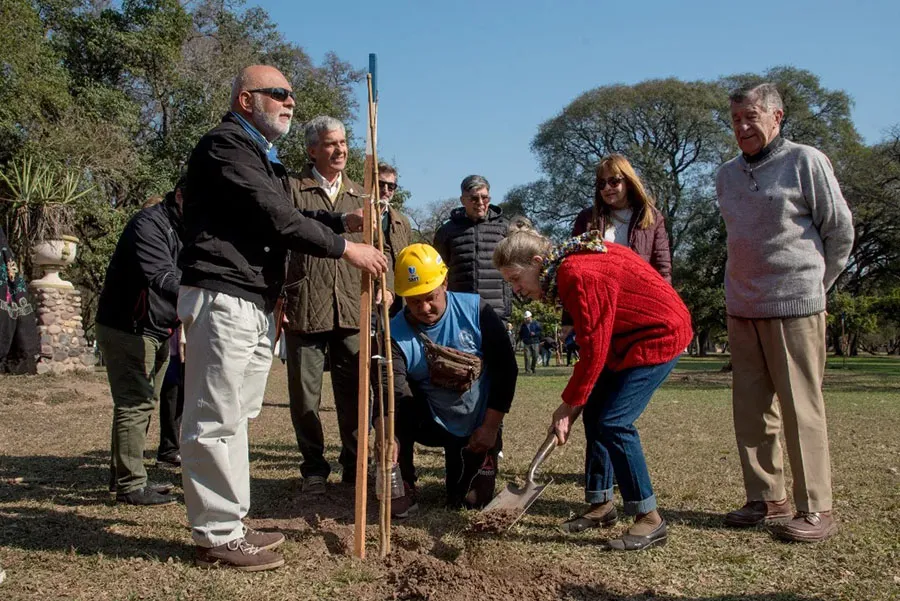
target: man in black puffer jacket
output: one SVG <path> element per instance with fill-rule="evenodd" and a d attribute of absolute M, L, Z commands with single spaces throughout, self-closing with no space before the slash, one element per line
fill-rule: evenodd
<path fill-rule="evenodd" d="M 500 208 L 490 204 L 490 184 L 483 176 L 471 175 L 462 180 L 460 200 L 463 206 L 452 211 L 450 218 L 436 232 L 433 244 L 449 268 L 448 287 L 449 291 L 476 293 L 489 303 L 503 321 L 508 321 L 511 313 L 511 291 L 492 261 L 495 247 L 507 236 L 509 225 Z"/>
<path fill-rule="evenodd" d="M 167 504 L 174 501 L 164 488 L 147 485 L 147 475 L 143 463 L 143 453 L 148 425 L 157 402 L 169 359 L 168 339 L 179 326 L 176 308 L 181 273 L 175 262 L 182 247 L 181 190 L 183 185 L 180 181 L 161 203 L 138 212 L 130 221 L 121 235 L 107 270 L 105 282 L 98 304 L 96 333 L 98 345 L 104 357 L 114 405 L 111 456 L 111 487 L 117 492 L 117 501 L 139 505 Z"/>

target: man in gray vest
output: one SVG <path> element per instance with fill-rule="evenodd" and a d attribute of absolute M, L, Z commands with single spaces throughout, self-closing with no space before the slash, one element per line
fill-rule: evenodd
<path fill-rule="evenodd" d="M 850 213 L 827 157 L 817 149 L 789 141 L 779 136 L 784 110 L 781 96 L 771 83 L 737 89 L 730 94 L 732 125 L 741 153 L 720 168 L 716 180 L 718 203 L 727 228 L 726 302 L 729 342 L 732 351 L 734 424 L 748 503 L 725 516 L 725 523 L 736 528 L 776 523 L 776 535 L 789 541 L 814 542 L 830 537 L 838 528 L 832 513 L 831 468 L 822 388 L 826 349 L 826 294 L 845 266 L 852 247 L 854 232 Z M 779 431 L 784 434 L 793 475 L 793 495 L 797 513 L 792 513 L 785 487 Z"/>

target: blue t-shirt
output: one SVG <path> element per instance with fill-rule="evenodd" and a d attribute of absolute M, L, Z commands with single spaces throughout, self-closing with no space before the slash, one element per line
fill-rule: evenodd
<path fill-rule="evenodd" d="M 468 391 L 462 393 L 431 385 L 424 349 L 424 344 L 418 337 L 415 329 L 401 312 L 391 319 L 391 335 L 406 359 L 408 381 L 424 393 L 435 421 L 453 435 L 464 437 L 470 435 L 483 421 L 486 410 L 489 388 L 487 374 L 483 371 L 481 376 Z M 480 298 L 477 294 L 448 292 L 446 311 L 439 321 L 431 326 L 419 325 L 421 331 L 435 343 L 482 357 L 482 334 L 480 324 Z"/>

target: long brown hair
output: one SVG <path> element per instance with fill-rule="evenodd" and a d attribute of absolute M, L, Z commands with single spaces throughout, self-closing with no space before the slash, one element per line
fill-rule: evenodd
<path fill-rule="evenodd" d="M 614 153 L 603 157 L 596 169 L 593 214 L 591 229 L 599 229 L 601 220 L 606 223 L 610 223 L 611 209 L 603 200 L 598 184 L 602 171 L 606 168 L 609 176 L 619 176 L 625 179 L 626 194 L 629 204 L 633 210 L 642 212 L 641 218 L 637 225 L 641 229 L 646 229 L 652 226 L 655 220 L 652 210 L 655 206 L 655 201 L 646 190 L 641 180 L 630 163 L 623 155 Z"/>

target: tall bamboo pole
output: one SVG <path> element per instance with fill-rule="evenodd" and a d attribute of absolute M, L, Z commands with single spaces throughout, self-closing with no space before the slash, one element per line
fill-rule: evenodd
<path fill-rule="evenodd" d="M 367 514 L 368 444 L 371 344 L 372 276 L 363 270 L 361 280 L 359 355 L 358 403 L 357 447 L 357 462 L 355 496 L 355 514 L 353 555 L 361 559 L 365 557 L 365 538 Z M 372 87 L 372 73 L 367 76 L 370 128 L 366 152 L 364 185 L 368 198 L 372 198 L 373 189 L 377 195 L 377 179 L 373 178 L 374 169 L 378 169 L 374 154 L 374 139 L 371 139 L 374 107 Z M 373 244 L 373 204 L 368 200 L 363 203 L 363 235 L 364 243 Z"/>

